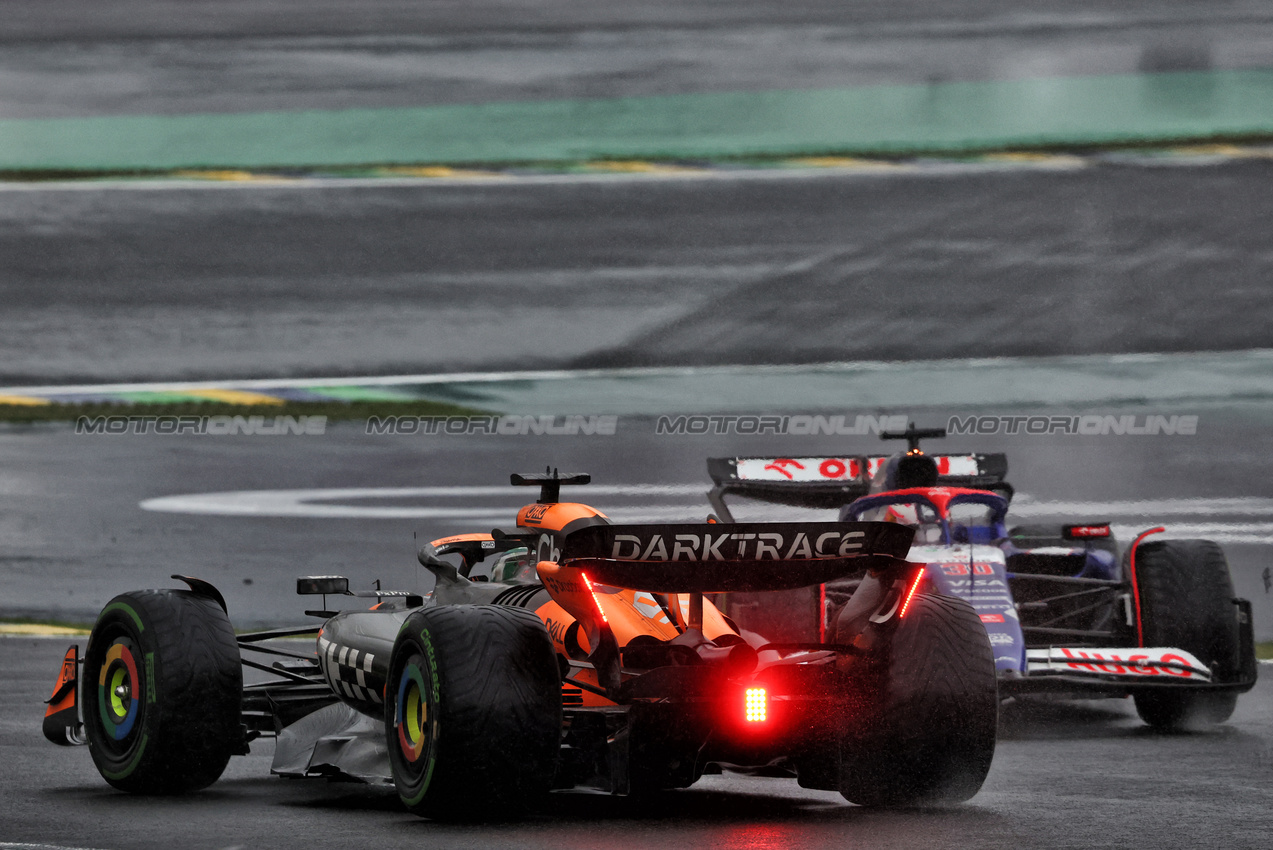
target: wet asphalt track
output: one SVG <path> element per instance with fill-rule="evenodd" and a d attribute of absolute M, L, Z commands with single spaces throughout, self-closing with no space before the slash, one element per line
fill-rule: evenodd
<path fill-rule="evenodd" d="M 4 810 L 0 841 L 85 848 L 288 848 L 354 846 L 394 848 L 616 848 L 717 847 L 747 850 L 805 850 L 809 848 L 950 848 L 1265 847 L 1273 821 L 1273 678 L 1242 699 L 1232 723 L 1205 733 L 1167 736 L 1147 732 L 1124 701 L 1007 706 L 1003 712 L 1000 741 L 986 786 L 970 803 L 945 810 L 887 812 L 849 806 L 835 793 L 800 790 L 794 780 L 729 776 L 705 778 L 693 788 L 641 802 L 578 793 L 555 795 L 546 812 L 523 823 L 459 826 L 422 821 L 404 812 L 391 792 L 314 780 L 288 781 L 268 776 L 271 743 L 255 744 L 253 755 L 233 760 L 224 778 L 206 792 L 178 799 L 139 799 L 116 793 L 99 779 L 84 749 L 59 749 L 45 743 L 39 733 L 38 701 L 47 697 L 66 640 L 0 638 L 7 685 L 0 694 L 0 757 L 5 765 L 0 781 Z"/>
<path fill-rule="evenodd" d="M 1071 170 L 958 168 L 895 174 L 778 173 L 772 177 L 497 184 L 298 188 L 228 187 L 0 192 L 0 385 L 248 377 L 382 374 L 541 367 L 719 364 L 1273 348 L 1272 258 L 1261 222 L 1273 219 L 1273 158 L 1184 166 L 1149 160 L 1095 163 Z"/>

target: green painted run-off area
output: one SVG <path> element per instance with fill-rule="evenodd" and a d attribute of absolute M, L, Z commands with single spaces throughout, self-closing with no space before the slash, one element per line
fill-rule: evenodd
<path fill-rule="evenodd" d="M 0 120 L 0 170 L 138 170 L 196 167 L 246 168 L 404 163 L 496 163 L 641 157 L 682 159 L 760 155 L 953 152 L 1026 147 L 1094 145 L 1273 135 L 1273 70 L 1168 73 L 736 93 L 716 93 L 587 100 L 566 100 L 388 109 Z"/>

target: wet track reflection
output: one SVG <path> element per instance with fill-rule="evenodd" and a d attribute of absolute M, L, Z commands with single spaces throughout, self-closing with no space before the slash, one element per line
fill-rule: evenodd
<path fill-rule="evenodd" d="M 691 789 L 632 799 L 574 792 L 553 794 L 543 811 L 523 821 L 468 824 L 429 822 L 405 813 L 391 790 L 319 780 L 285 780 L 268 775 L 272 745 L 257 741 L 252 755 L 234 759 L 225 777 L 205 792 L 181 798 L 134 798 L 111 790 L 100 780 L 85 750 L 49 746 L 38 733 L 41 709 L 66 640 L 0 638 L 9 685 L 0 695 L 0 793 L 6 809 L 0 840 L 89 848 L 373 846 L 387 848 L 475 848 L 498 847 L 618 850 L 675 846 L 795 850 L 850 847 L 895 848 L 1106 847 L 1264 846 L 1273 820 L 1273 680 L 1267 679 L 1241 701 L 1231 723 L 1204 733 L 1167 735 L 1150 732 L 1136 720 L 1126 701 L 1020 702 L 1004 706 L 1000 744 L 985 788 L 969 803 L 949 809 L 881 811 L 851 806 L 834 793 L 801 790 L 792 779 L 726 775 L 705 777 Z"/>

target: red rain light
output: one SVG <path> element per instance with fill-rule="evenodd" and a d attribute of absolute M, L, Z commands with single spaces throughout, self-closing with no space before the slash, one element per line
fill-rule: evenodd
<path fill-rule="evenodd" d="M 748 688 L 745 692 L 745 718 L 747 722 L 763 722 L 767 720 L 767 692 L 765 688 Z"/>
<path fill-rule="evenodd" d="M 608 619 L 590 580 L 585 573 L 581 573 L 584 583 L 592 597 L 603 622 L 608 625 Z"/>
<path fill-rule="evenodd" d="M 899 619 L 904 617 L 915 594 L 922 580 L 925 568 L 921 567 L 917 573 L 905 597 L 901 608 L 898 615 Z"/>

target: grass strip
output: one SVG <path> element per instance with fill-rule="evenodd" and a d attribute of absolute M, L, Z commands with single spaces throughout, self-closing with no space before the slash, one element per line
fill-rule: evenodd
<path fill-rule="evenodd" d="M 91 624 L 77 622 L 16 617 L 6 617 L 0 624 L 0 636 L 87 636 L 91 629 Z"/>

